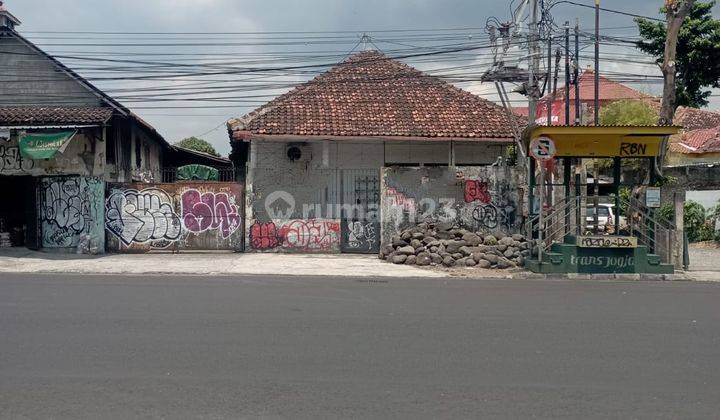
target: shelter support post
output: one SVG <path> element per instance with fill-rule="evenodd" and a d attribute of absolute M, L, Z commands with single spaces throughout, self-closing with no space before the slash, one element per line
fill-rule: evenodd
<path fill-rule="evenodd" d="M 572 159 L 567 157 L 563 159 L 564 178 L 565 200 L 565 235 L 570 234 L 571 218 L 571 211 L 570 200 L 572 199 L 571 190 L 572 169 L 571 166 Z"/>
<path fill-rule="evenodd" d="M 688 254 L 685 248 L 684 210 L 685 196 L 685 192 L 676 192 L 673 196 L 675 213 L 675 226 L 676 224 L 674 247 L 674 262 L 675 268 L 679 270 L 688 268 L 685 263 L 685 255 Z"/>
<path fill-rule="evenodd" d="M 620 197 L 621 175 L 621 157 L 613 157 L 613 189 L 615 196 L 615 210 L 614 214 L 615 220 L 614 219 L 615 235 L 619 234 L 620 230 Z"/>

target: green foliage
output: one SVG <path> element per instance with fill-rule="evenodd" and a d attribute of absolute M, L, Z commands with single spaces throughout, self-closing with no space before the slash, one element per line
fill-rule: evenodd
<path fill-rule="evenodd" d="M 708 229 L 707 216 L 705 208 L 699 203 L 690 200 L 685 202 L 684 209 L 684 223 L 688 236 L 690 242 L 698 242 L 712 239 L 712 229 Z"/>
<path fill-rule="evenodd" d="M 677 184 L 678 180 L 678 178 L 670 176 L 659 176 L 656 181 L 654 186 L 657 187 L 662 187 Z"/>
<path fill-rule="evenodd" d="M 712 10 L 717 1 L 713 0 L 705 2 L 696 2 L 682 26 L 678 37 L 677 54 L 677 82 L 676 86 L 677 106 L 702 107 L 707 106 L 711 91 L 704 88 L 711 87 L 716 88 L 720 87 L 720 20 L 712 18 Z M 636 19 L 642 40 L 637 43 L 637 48 L 644 52 L 656 57 L 658 64 L 662 63 L 665 46 L 666 34 L 666 24 L 643 19 Z"/>
<path fill-rule="evenodd" d="M 214 156 L 220 156 L 212 145 L 208 142 L 202 139 L 194 137 L 190 137 L 182 140 L 174 144 L 177 146 L 213 155 Z"/>
<path fill-rule="evenodd" d="M 658 117 L 656 111 L 649 105 L 643 101 L 633 100 L 621 100 L 603 107 L 600 112 L 600 124 L 605 125 L 637 125 L 641 126 L 650 125 L 656 125 Z M 647 162 L 645 159 L 622 159 L 622 165 L 625 170 L 629 169 L 635 171 L 646 170 Z M 613 167 L 613 163 L 612 159 L 598 159 L 598 166 L 603 173 L 610 173 Z"/>
<path fill-rule="evenodd" d="M 506 147 L 506 165 L 509 166 L 516 166 L 517 164 L 518 153 L 517 152 L 517 146 L 514 144 Z"/>
<path fill-rule="evenodd" d="M 601 109 L 599 118 L 602 125 L 637 125 L 641 126 L 650 125 L 656 125 L 658 117 L 656 111 L 649 105 L 643 101 L 633 100 L 621 100 L 605 106 Z"/>
<path fill-rule="evenodd" d="M 661 206 L 656 212 L 656 217 L 662 221 L 673 222 L 675 218 L 674 206 L 670 203 L 666 203 Z"/>
<path fill-rule="evenodd" d="M 631 200 L 632 196 L 632 190 L 627 187 L 623 187 L 619 189 L 620 205 L 620 209 L 621 215 L 627 215 L 629 204 Z"/>

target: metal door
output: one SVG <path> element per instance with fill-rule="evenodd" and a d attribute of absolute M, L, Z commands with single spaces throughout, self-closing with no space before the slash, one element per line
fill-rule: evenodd
<path fill-rule="evenodd" d="M 378 253 L 380 249 L 380 177 L 379 170 L 342 170 L 341 176 L 342 200 L 342 217 L 341 230 L 342 234 L 341 249 L 342 253 L 352 253 L 369 254 Z"/>

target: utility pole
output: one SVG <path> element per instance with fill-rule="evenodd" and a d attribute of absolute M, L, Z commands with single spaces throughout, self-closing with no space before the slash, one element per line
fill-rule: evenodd
<path fill-rule="evenodd" d="M 540 57 L 538 45 L 539 41 L 538 5 L 538 0 L 529 0 L 532 2 L 531 11 L 531 18 L 529 39 L 530 43 L 529 77 L 528 82 L 529 110 L 529 125 L 533 125 L 537 116 L 537 105 L 539 97 L 539 90 L 537 86 L 537 77 L 540 64 Z"/>
<path fill-rule="evenodd" d="M 551 94 L 552 66 L 552 36 L 548 36 L 548 45 L 547 72 L 546 87 L 547 107 L 546 112 L 547 116 L 547 120 L 546 125 L 551 127 L 552 123 L 552 111 L 553 99 Z"/>
<path fill-rule="evenodd" d="M 581 125 L 582 121 L 581 114 L 581 100 L 580 96 L 579 75 L 580 70 L 579 37 L 579 19 L 576 19 L 575 34 L 575 67 L 574 72 L 575 86 L 575 125 Z"/>
<path fill-rule="evenodd" d="M 660 117 L 660 125 L 672 124 L 674 116 L 676 100 L 676 57 L 678 37 L 681 27 L 685 19 L 694 5 L 694 0 L 667 0 L 665 3 L 666 7 L 667 33 L 665 45 L 664 58 L 661 68 L 664 80 L 663 95 Z"/>
<path fill-rule="evenodd" d="M 594 74 L 595 78 L 595 93 L 594 104 L 594 120 L 595 126 L 599 126 L 600 104 L 599 98 L 600 92 L 600 74 L 599 70 L 600 46 L 600 38 L 599 40 L 600 33 L 599 29 L 600 23 L 600 0 L 595 0 L 595 70 Z"/>
<path fill-rule="evenodd" d="M 567 126 L 571 125 L 570 122 L 570 28 L 569 23 L 570 22 L 566 21 L 565 26 L 565 125 Z"/>

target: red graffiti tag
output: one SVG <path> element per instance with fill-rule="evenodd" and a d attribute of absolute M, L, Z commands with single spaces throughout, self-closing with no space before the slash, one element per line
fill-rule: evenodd
<path fill-rule="evenodd" d="M 330 250 L 334 247 L 339 246 L 341 234 L 340 223 L 332 221 L 312 220 L 291 220 L 279 227 L 273 222 L 262 223 L 257 221 L 251 226 L 249 234 L 251 247 L 256 250 L 268 250 L 278 248 L 293 250 L 319 251 Z"/>
<path fill-rule="evenodd" d="M 313 220 L 297 220 L 290 222 L 282 227 L 279 234 L 284 247 L 295 249 L 318 250 L 324 250 L 329 249 L 339 243 L 340 233 L 340 224 L 336 222 Z"/>
<path fill-rule="evenodd" d="M 228 194 L 211 192 L 201 194 L 198 190 L 186 190 L 182 196 L 182 218 L 185 228 L 189 231 L 198 234 L 210 230 L 218 230 L 222 238 L 226 239 L 239 229 L 241 220 L 238 211 L 237 206 L 231 203 Z"/>
<path fill-rule="evenodd" d="M 279 246 L 280 242 L 278 238 L 277 226 L 272 222 L 265 223 L 255 222 L 250 229 L 250 243 L 252 248 L 258 250 L 264 250 L 273 249 Z"/>
<path fill-rule="evenodd" d="M 468 180 L 465 185 L 465 189 L 464 196 L 466 203 L 471 203 L 475 201 L 478 201 L 484 204 L 490 204 L 492 200 L 487 183 L 476 180 Z"/>

